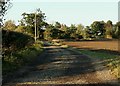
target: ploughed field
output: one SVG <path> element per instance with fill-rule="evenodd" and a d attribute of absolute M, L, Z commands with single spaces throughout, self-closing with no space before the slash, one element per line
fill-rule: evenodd
<path fill-rule="evenodd" d="M 120 41 L 116 40 L 111 40 L 109 41 L 66 41 L 62 43 L 65 44 L 69 46 L 80 48 L 87 49 L 95 49 L 106 50 L 119 51 L 120 51 L 119 45 L 120 47 Z"/>

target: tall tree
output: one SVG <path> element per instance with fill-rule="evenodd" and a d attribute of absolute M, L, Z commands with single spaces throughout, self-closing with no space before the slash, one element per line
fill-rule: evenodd
<path fill-rule="evenodd" d="M 116 23 L 117 27 L 117 31 L 116 32 L 118 36 L 119 37 L 116 37 L 120 39 L 120 21 Z"/>
<path fill-rule="evenodd" d="M 70 37 L 73 39 L 77 38 L 76 37 L 76 31 L 77 29 L 75 25 L 73 24 L 71 24 L 70 28 L 69 26 L 70 33 Z"/>
<path fill-rule="evenodd" d="M 118 22 L 114 25 L 113 26 L 112 33 L 112 37 L 115 38 L 120 38 L 120 21 Z"/>
<path fill-rule="evenodd" d="M 40 34 L 41 29 L 40 31 L 40 29 L 44 26 L 48 25 L 47 24 L 45 21 L 45 16 L 46 18 L 45 13 L 41 13 L 43 12 L 39 9 L 37 10 L 37 14 L 35 13 L 24 13 L 22 14 L 23 18 L 20 20 L 20 24 L 23 25 L 25 25 L 28 32 L 34 35 L 35 23 L 36 20 L 37 32 L 39 34 L 38 37 Z M 35 17 L 36 14 L 36 19 Z M 29 29 L 30 29 L 30 30 L 29 31 Z"/>
<path fill-rule="evenodd" d="M 61 24 L 61 28 L 60 29 L 62 32 L 61 37 L 65 39 L 69 39 L 70 37 L 70 30 L 68 26 L 64 24 Z"/>
<path fill-rule="evenodd" d="M 46 29 L 44 33 L 44 35 L 45 39 L 50 40 L 55 39 L 59 39 L 64 38 L 63 33 L 64 35 L 64 31 L 61 30 L 50 24 L 49 25 Z"/>
<path fill-rule="evenodd" d="M 108 20 L 106 24 L 105 23 L 105 27 L 106 33 L 105 31 L 106 38 L 111 38 L 112 36 L 112 30 L 113 26 L 112 21 Z"/>
<path fill-rule="evenodd" d="M 91 25 L 91 27 L 93 34 L 96 38 L 99 37 L 103 37 L 105 33 L 104 24 L 106 24 L 102 21 L 94 21 Z"/>
<path fill-rule="evenodd" d="M 94 38 L 93 32 L 91 28 L 89 27 L 91 26 L 86 26 L 83 31 L 83 38 L 85 39 Z"/>
<path fill-rule="evenodd" d="M 79 35 L 77 36 L 83 36 L 84 35 L 84 31 L 82 30 L 84 30 L 84 26 L 82 24 L 78 24 L 76 28 L 77 28 L 76 33 L 77 34 Z"/>
<path fill-rule="evenodd" d="M 54 26 L 51 24 L 49 24 L 46 28 L 44 34 L 44 39 L 51 41 L 52 39 L 52 29 L 54 29 Z"/>

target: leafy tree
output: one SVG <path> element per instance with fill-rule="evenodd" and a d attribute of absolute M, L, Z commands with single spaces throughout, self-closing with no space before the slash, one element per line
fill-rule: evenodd
<path fill-rule="evenodd" d="M 113 26 L 112 21 L 108 20 L 106 24 L 105 23 L 105 27 L 106 33 L 105 31 L 106 38 L 111 38 L 112 36 L 112 30 Z"/>
<path fill-rule="evenodd" d="M 76 37 L 76 31 L 77 29 L 75 25 L 71 24 L 70 28 L 69 26 L 70 38 L 75 39 Z"/>
<path fill-rule="evenodd" d="M 76 33 L 80 35 L 82 35 L 82 30 L 83 32 L 84 26 L 81 24 L 80 24 L 75 28 L 77 28 Z"/>
<path fill-rule="evenodd" d="M 29 34 L 30 32 L 34 37 L 34 34 L 35 22 L 36 20 L 37 32 L 39 34 L 40 34 L 40 31 L 42 30 L 40 30 L 42 27 L 47 25 L 47 23 L 45 21 L 45 16 L 46 18 L 45 13 L 41 13 L 43 12 L 39 9 L 36 11 L 39 13 L 35 14 L 37 13 L 23 13 L 22 15 L 23 17 L 20 21 L 20 25 L 22 25 L 26 26 L 26 28 Z M 35 15 L 36 15 L 36 19 L 35 19 Z M 29 31 L 29 29 L 30 29 L 30 30 Z M 38 36 L 39 36 L 39 35 L 38 35 Z"/>
<path fill-rule="evenodd" d="M 120 21 L 118 22 L 114 25 L 113 26 L 112 33 L 112 37 L 115 38 L 120 38 Z"/>
<path fill-rule="evenodd" d="M 15 30 L 16 28 L 16 26 L 14 22 L 15 21 L 9 20 L 5 22 L 4 27 L 5 29 L 10 30 Z"/>
<path fill-rule="evenodd" d="M 50 40 L 55 39 L 59 39 L 63 38 L 63 34 L 62 36 L 63 32 L 63 31 L 59 29 L 58 29 L 54 26 L 50 24 L 46 29 L 44 33 L 44 35 L 45 39 Z"/>
<path fill-rule="evenodd" d="M 44 35 L 44 39 L 51 41 L 52 39 L 52 32 L 51 32 L 54 27 L 52 24 L 49 24 L 45 30 Z"/>
<path fill-rule="evenodd" d="M 55 28 L 58 28 L 56 29 L 61 28 L 61 24 L 59 22 L 55 22 Z"/>
<path fill-rule="evenodd" d="M 89 26 L 86 26 L 86 29 L 85 27 L 83 31 L 82 35 L 83 33 L 83 38 L 85 39 L 94 38 L 94 36 L 92 30 Z"/>
<path fill-rule="evenodd" d="M 80 23 L 77 27 L 73 24 L 72 23 L 67 32 L 68 33 L 69 33 L 71 39 L 76 39 L 77 40 L 83 38 L 82 35 L 82 31 L 84 27 L 84 25 L 83 27 Z"/>
<path fill-rule="evenodd" d="M 26 33 L 25 29 L 26 31 L 26 28 L 24 26 L 20 25 L 16 27 L 18 28 L 15 29 L 16 32 Z"/>
<path fill-rule="evenodd" d="M 75 28 L 77 28 L 76 33 L 76 38 L 79 39 L 83 38 L 84 33 L 83 29 L 84 31 L 84 26 L 81 24 L 80 24 Z"/>
<path fill-rule="evenodd" d="M 104 24 L 106 24 L 102 21 L 94 21 L 91 25 L 91 29 L 94 36 L 94 37 L 99 38 L 99 37 L 103 37 L 105 33 Z"/>
<path fill-rule="evenodd" d="M 61 31 L 58 29 L 55 28 L 51 29 L 51 34 L 52 32 L 51 36 L 53 39 L 57 39 L 61 38 Z"/>
<path fill-rule="evenodd" d="M 63 31 L 62 35 L 61 33 L 62 37 L 62 38 L 69 39 L 70 39 L 70 36 L 71 32 L 68 26 L 64 24 L 62 24 L 61 27 L 61 31 Z"/>
<path fill-rule="evenodd" d="M 40 29 L 39 33 L 40 31 L 39 38 L 40 39 L 44 39 L 44 34 L 45 30 L 44 29 Z"/>
<path fill-rule="evenodd" d="M 117 28 L 116 35 L 118 35 L 117 39 L 118 37 L 120 40 L 120 21 L 118 22 L 117 22 L 116 26 L 117 24 Z"/>

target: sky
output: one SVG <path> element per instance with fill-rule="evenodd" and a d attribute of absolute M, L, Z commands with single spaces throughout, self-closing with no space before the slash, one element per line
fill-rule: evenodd
<path fill-rule="evenodd" d="M 28 13 L 35 12 L 37 8 L 40 8 L 43 13 L 45 13 L 46 17 L 46 21 L 49 23 L 53 23 L 57 21 L 63 24 L 65 24 L 69 26 L 72 24 L 83 24 L 85 26 L 89 26 L 94 21 L 102 21 L 102 20 L 106 22 L 109 20 L 113 21 L 113 23 L 116 23 L 118 20 L 118 0 L 89 0 L 89 3 L 88 0 L 70 0 L 72 1 L 62 0 L 58 1 L 52 0 L 33 0 L 13 0 L 12 3 L 13 6 L 8 11 L 5 17 L 6 21 L 9 20 L 14 20 L 16 24 L 18 24 L 18 20 L 22 19 L 22 18 L 21 14 L 25 12 Z"/>

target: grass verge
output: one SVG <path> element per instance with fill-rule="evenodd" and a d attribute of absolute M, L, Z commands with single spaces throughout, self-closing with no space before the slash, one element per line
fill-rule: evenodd
<path fill-rule="evenodd" d="M 98 51 L 93 50 L 79 49 L 79 51 L 83 54 L 85 54 L 91 57 L 100 59 L 106 62 L 106 66 L 110 69 L 112 74 L 114 74 L 120 81 L 120 56 L 118 55 L 113 54 L 109 52 L 109 53 L 97 50 Z"/>

